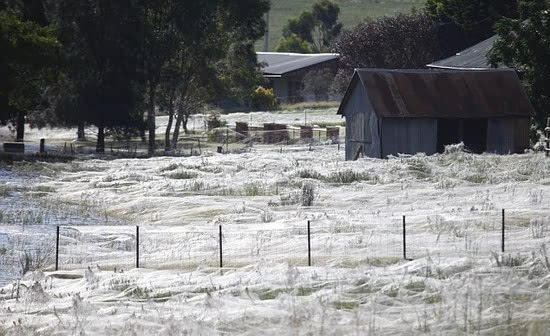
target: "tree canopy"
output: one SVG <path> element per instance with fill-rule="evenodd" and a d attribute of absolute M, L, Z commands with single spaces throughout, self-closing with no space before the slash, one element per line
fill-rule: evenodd
<path fill-rule="evenodd" d="M 297 35 L 293 33 L 280 41 L 276 49 L 277 52 L 283 52 L 308 53 L 312 53 L 313 51 L 310 44 L 306 41 Z"/>
<path fill-rule="evenodd" d="M 305 10 L 297 18 L 293 18 L 289 19 L 287 23 L 283 28 L 283 37 L 288 38 L 293 35 L 308 43 L 313 43 L 313 30 L 315 26 L 315 20 L 313 14 L 309 11 Z"/>
<path fill-rule="evenodd" d="M 467 38 L 468 44 L 474 44 L 494 35 L 494 24 L 503 17 L 517 18 L 517 0 L 427 0 L 425 7 L 428 14 L 435 19 L 444 22 L 453 22 L 462 28 Z"/>
<path fill-rule="evenodd" d="M 540 125 L 545 125 L 550 109 L 550 62 L 550 3 L 545 0 L 519 0 L 519 19 L 503 18 L 496 26 L 496 31 L 500 36 L 489 55 L 490 62 L 494 65 L 504 64 L 518 71 L 537 114 L 537 120 Z"/>
<path fill-rule="evenodd" d="M 319 0 L 313 3 L 311 11 L 304 11 L 296 18 L 291 18 L 283 28 L 283 37 L 279 42 L 276 51 L 281 52 L 285 51 L 302 53 L 317 52 L 325 52 L 329 50 L 331 42 L 336 38 L 342 29 L 342 25 L 338 20 L 340 9 L 338 5 L 328 0 Z"/>
<path fill-rule="evenodd" d="M 343 31 L 339 38 L 333 43 L 333 50 L 340 54 L 340 59 L 344 66 L 351 68 L 422 68 L 430 62 L 440 57 L 440 52 L 438 47 L 436 27 L 427 15 L 420 14 L 399 14 L 389 17 L 385 17 L 359 25 L 352 29 Z"/>
<path fill-rule="evenodd" d="M 204 76 L 216 71 L 215 64 L 224 58 L 232 42 L 256 40 L 263 35 L 265 26 L 263 15 L 269 8 L 269 0 L 212 0 L 185 2 L 174 0 L 141 0 L 140 4 L 143 16 L 141 20 L 144 24 L 143 55 L 147 102 L 147 126 L 149 134 L 149 153 L 153 154 L 155 150 L 155 113 L 157 92 L 164 79 L 162 75 L 168 66 L 178 73 L 177 94 L 181 102 L 186 99 L 197 100 L 190 94 L 196 94 L 205 90 L 194 90 L 212 82 Z M 173 142 L 176 142 L 180 124 L 185 120 L 188 110 L 179 110 L 177 114 Z M 171 126 L 170 120 L 166 132 L 168 133 Z M 181 104 L 182 107 L 194 105 Z"/>
<path fill-rule="evenodd" d="M 23 21 L 14 15 L 0 11 L 0 79 L 0 122 L 4 123 L 10 121 L 16 122 L 18 129 L 17 137 L 23 139 L 19 131 L 25 120 L 24 116 L 35 110 L 40 101 L 43 87 L 55 79 L 58 60 L 61 49 L 61 45 L 56 36 L 55 28 L 51 26 L 42 27 L 32 21 Z"/>
<path fill-rule="evenodd" d="M 336 77 L 332 89 L 336 92 L 343 93 L 352 74 L 354 68 L 423 68 L 429 63 L 442 57 L 438 42 L 437 27 L 427 15 L 416 13 L 414 14 L 398 14 L 394 16 L 368 21 L 349 30 L 344 30 L 333 45 L 333 51 L 340 54 L 341 68 Z"/>
<path fill-rule="evenodd" d="M 340 9 L 338 5 L 328 0 L 319 0 L 312 5 L 312 14 L 314 19 L 316 32 L 314 42 L 315 49 L 319 51 L 325 51 L 329 49 L 331 43 L 338 35 L 341 31 L 342 25 L 338 20 Z"/>
<path fill-rule="evenodd" d="M 59 0 L 52 21 L 60 27 L 65 47 L 64 51 L 65 61 L 62 69 L 63 73 L 51 97 L 53 115 L 48 115 L 49 121 L 69 126 L 77 125 L 83 123 L 94 125 L 98 127 L 97 151 L 102 152 L 104 148 L 104 129 L 134 126 L 139 127 L 141 116 L 136 110 L 141 100 L 139 64 L 141 60 L 139 54 L 139 39 L 136 33 L 140 26 L 136 16 L 137 11 L 133 1 L 127 0 L 113 2 L 102 0 L 84 0 L 76 2 L 68 0 Z"/>
<path fill-rule="evenodd" d="M 0 74 L 5 79 L 0 84 L 0 120 L 5 122 L 22 115 L 19 111 L 27 113 L 36 107 L 38 102 L 44 103 L 41 113 L 33 113 L 33 119 L 41 124 L 71 126 L 88 124 L 98 126 L 98 151 L 103 150 L 104 130 L 125 128 L 145 131 L 145 125 L 149 132 L 149 153 L 154 154 L 157 143 L 155 117 L 159 111 L 167 113 L 175 122 L 173 145 L 177 140 L 180 124 L 184 127 L 188 116 L 205 102 L 212 101 L 214 97 L 232 97 L 245 104 L 254 89 L 262 81 L 253 47 L 253 42 L 263 35 L 265 26 L 263 15 L 269 8 L 269 0 L 212 0 L 196 1 L 162 0 L 84 0 L 80 1 L 60 0 L 0 0 L 0 48 Z M 172 124 L 168 126 L 165 144 L 168 149 Z M 48 69 L 56 69 L 53 77 Z"/>
<path fill-rule="evenodd" d="M 265 0 L 242 0 L 238 1 L 220 0 L 209 1 L 193 2 L 192 6 L 182 6 L 181 13 L 174 22 L 175 34 L 172 41 L 172 47 L 162 55 L 157 55 L 147 48 L 148 58 L 157 57 L 153 71 L 148 71 L 147 80 L 149 143 L 150 152 L 154 151 L 154 126 L 155 98 L 159 85 L 163 87 L 165 79 L 171 81 L 173 98 L 168 98 L 166 108 L 169 118 L 165 136 L 165 151 L 176 146 L 180 128 L 183 124 L 184 130 L 189 115 L 196 110 L 198 102 L 210 100 L 212 91 L 219 97 L 233 95 L 245 101 L 245 97 L 238 87 L 252 89 L 256 80 L 257 61 L 252 49 L 253 42 L 263 35 L 265 26 L 263 15 L 269 8 L 269 2 Z M 169 78 L 161 76 L 169 67 L 173 73 Z M 168 139 L 173 125 L 174 129 L 171 144 Z M 238 83 L 234 90 L 225 90 L 226 86 L 231 86 Z M 178 26 L 180 19 L 183 26 Z"/>

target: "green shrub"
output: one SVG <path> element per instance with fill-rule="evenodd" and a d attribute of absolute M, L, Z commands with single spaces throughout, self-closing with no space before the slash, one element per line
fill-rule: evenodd
<path fill-rule="evenodd" d="M 302 205 L 305 206 L 312 206 L 315 198 L 315 187 L 313 183 L 305 183 L 302 188 Z"/>
<path fill-rule="evenodd" d="M 332 183 L 349 184 L 358 181 L 365 181 L 372 180 L 376 181 L 377 177 L 372 175 L 367 172 L 356 172 L 350 169 L 346 170 L 333 172 L 327 176 L 319 173 L 315 171 L 306 169 L 298 171 L 297 175 L 301 178 L 306 178 L 320 180 L 328 183 Z"/>
<path fill-rule="evenodd" d="M 356 172 L 352 170 L 346 170 L 342 171 L 333 172 L 324 179 L 330 183 L 334 183 L 349 184 L 358 181 L 369 180 L 373 178 L 367 173 Z"/>
<path fill-rule="evenodd" d="M 10 196 L 10 192 L 8 188 L 8 187 L 1 185 L 0 186 L 0 197 L 6 197 Z"/>
<path fill-rule="evenodd" d="M 298 172 L 298 176 L 301 178 L 307 178 L 321 180 L 325 177 L 319 173 L 315 171 L 306 169 L 307 170 L 301 170 Z"/>
<path fill-rule="evenodd" d="M 256 110 L 272 110 L 277 108 L 278 104 L 273 89 L 263 87 L 259 86 L 253 92 L 250 99 L 251 103 L 251 107 Z"/>
<path fill-rule="evenodd" d="M 161 172 L 167 171 L 171 171 L 176 169 L 181 165 L 175 164 L 177 163 L 173 163 L 169 165 L 160 169 Z"/>
<path fill-rule="evenodd" d="M 208 130 L 211 130 L 215 128 L 223 127 L 227 125 L 227 122 L 221 119 L 220 117 L 220 113 L 216 111 L 212 111 L 208 116 L 207 120 L 207 124 Z"/>
<path fill-rule="evenodd" d="M 243 194 L 246 196 L 259 196 L 264 194 L 265 192 L 261 187 L 256 184 L 251 183 L 249 184 L 245 184 L 243 188 Z"/>
<path fill-rule="evenodd" d="M 175 172 L 168 175 L 169 178 L 174 179 L 192 179 L 196 177 L 197 177 L 198 174 L 194 172 L 186 171 L 178 171 L 180 172 Z"/>
<path fill-rule="evenodd" d="M 432 174 L 432 170 L 426 161 L 427 160 L 413 158 L 408 161 L 408 165 L 409 164 L 407 168 L 410 173 L 414 176 L 419 179 L 429 178 Z"/>

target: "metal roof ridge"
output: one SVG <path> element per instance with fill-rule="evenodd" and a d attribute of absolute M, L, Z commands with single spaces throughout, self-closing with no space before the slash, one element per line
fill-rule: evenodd
<path fill-rule="evenodd" d="M 502 70 L 506 70 L 503 68 L 486 68 L 466 67 L 446 66 L 441 66 L 434 63 L 433 63 L 425 65 L 427 66 L 427 67 L 435 69 L 452 70 L 456 70 L 461 71 L 459 70 L 470 71 L 485 71 Z"/>
<path fill-rule="evenodd" d="M 324 56 L 340 56 L 340 54 L 336 53 L 316 53 L 308 54 L 300 53 L 280 52 L 256 52 L 257 54 L 268 55 L 275 55 L 294 56 L 303 56 L 307 57 Z"/>
<path fill-rule="evenodd" d="M 459 73 L 463 73 L 475 71 L 484 72 L 508 72 L 512 71 L 515 72 L 515 70 L 510 68 L 462 68 L 444 67 L 440 67 L 436 69 L 395 69 L 373 68 L 355 68 L 354 71 L 359 72 L 370 72 L 393 73 L 426 73 L 426 74 L 438 72 Z M 452 71 L 444 71 L 446 70 L 454 70 Z M 437 68 L 434 65 L 433 68 Z"/>

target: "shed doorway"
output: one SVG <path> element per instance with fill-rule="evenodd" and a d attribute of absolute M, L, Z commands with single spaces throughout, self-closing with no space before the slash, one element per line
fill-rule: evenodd
<path fill-rule="evenodd" d="M 467 149 L 472 152 L 478 154 L 485 152 L 487 148 L 487 127 L 488 123 L 487 119 L 438 119 L 437 128 L 437 151 L 442 154 L 446 145 L 463 142 Z"/>

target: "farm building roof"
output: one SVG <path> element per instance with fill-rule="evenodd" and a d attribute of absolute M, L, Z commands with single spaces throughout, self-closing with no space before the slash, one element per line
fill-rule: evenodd
<path fill-rule="evenodd" d="M 498 34 L 494 36 L 460 52 L 455 55 L 445 59 L 437 61 L 427 65 L 427 67 L 434 68 L 464 70 L 479 70 L 492 68 L 488 61 L 487 56 L 488 53 L 492 48 L 495 42 L 499 38 Z"/>
<path fill-rule="evenodd" d="M 328 53 L 318 54 L 281 53 L 279 52 L 257 52 L 258 62 L 266 64 L 262 69 L 262 71 L 265 77 L 280 77 L 285 74 L 306 68 L 326 62 L 335 60 L 339 58 L 339 54 Z"/>
<path fill-rule="evenodd" d="M 497 69 L 477 71 L 435 70 L 398 70 L 376 69 L 356 69 L 350 84 L 339 107 L 338 114 L 344 114 L 344 108 L 354 87 L 360 83 L 364 88 L 376 114 L 381 117 L 420 117 L 443 118 L 480 118 L 503 117 L 529 117 L 534 115 L 533 109 L 515 71 L 508 69 Z"/>

